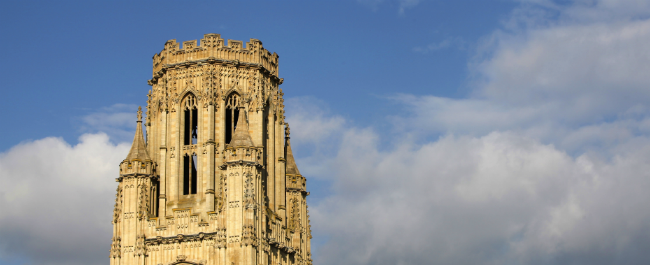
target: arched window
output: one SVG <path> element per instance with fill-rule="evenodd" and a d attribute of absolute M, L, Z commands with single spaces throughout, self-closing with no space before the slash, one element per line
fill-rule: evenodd
<path fill-rule="evenodd" d="M 183 137 L 184 145 L 193 145 L 197 144 L 198 132 L 198 111 L 196 98 L 193 94 L 189 93 L 184 99 L 182 104 L 183 108 Z M 183 161 L 183 195 L 196 194 L 197 192 L 197 157 L 195 153 L 191 155 L 185 154 Z"/>
<path fill-rule="evenodd" d="M 241 107 L 240 98 L 238 94 L 232 92 L 227 99 L 226 104 L 226 111 L 225 116 L 226 114 L 225 125 L 225 142 L 229 144 L 231 140 L 237 125 L 237 121 L 239 114 L 239 108 Z"/>
<path fill-rule="evenodd" d="M 184 116 L 184 145 L 188 145 L 197 144 L 198 118 L 198 113 L 196 99 L 193 94 L 188 94 L 185 98 L 183 102 Z"/>
<path fill-rule="evenodd" d="M 195 153 L 191 156 L 187 155 L 184 156 L 184 166 L 183 170 L 184 174 L 183 183 L 183 195 L 193 194 L 197 194 L 197 157 Z"/>

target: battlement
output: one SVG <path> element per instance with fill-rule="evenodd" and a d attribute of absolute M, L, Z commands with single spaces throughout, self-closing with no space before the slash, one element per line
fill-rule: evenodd
<path fill-rule="evenodd" d="M 156 83 L 158 79 L 166 69 L 174 67 L 185 66 L 202 63 L 217 63 L 225 65 L 233 65 L 239 67 L 247 67 L 260 68 L 279 79 L 278 74 L 278 55 L 263 48 L 261 40 L 252 39 L 244 45 L 244 41 L 234 40 L 228 40 L 227 42 L 218 34 L 211 33 L 204 36 L 197 44 L 197 40 L 183 41 L 182 46 L 174 39 L 167 41 L 164 45 L 164 49 L 153 56 L 153 77 L 150 83 Z"/>

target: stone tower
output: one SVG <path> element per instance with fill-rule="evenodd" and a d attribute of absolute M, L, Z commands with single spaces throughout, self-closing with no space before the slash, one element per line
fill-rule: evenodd
<path fill-rule="evenodd" d="M 306 180 L 299 172 L 293 157 L 289 139 L 289 127 L 284 118 L 283 91 L 278 87 L 283 81 L 278 75 L 278 55 L 263 48 L 260 40 L 252 39 L 244 45 L 242 41 L 230 40 L 226 43 L 218 34 L 205 34 L 199 45 L 196 40 L 183 42 L 182 47 L 174 40 L 166 41 L 163 51 L 153 56 L 153 78 L 147 82 L 153 87 L 148 94 L 144 134 L 142 127 L 142 110 L 138 111 L 136 132 L 131 150 L 120 166 L 115 207 L 112 221 L 114 229 L 110 258 L 110 265 L 137 264 L 141 265 L 176 264 L 228 265 L 253 264 L 311 264 L 310 242 L 311 233 L 306 202 Z"/>

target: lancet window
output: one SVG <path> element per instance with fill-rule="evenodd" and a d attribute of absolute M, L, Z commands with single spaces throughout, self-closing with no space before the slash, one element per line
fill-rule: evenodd
<path fill-rule="evenodd" d="M 190 155 L 184 155 L 184 166 L 183 170 L 184 174 L 183 179 L 183 195 L 196 194 L 197 192 L 197 158 L 196 154 Z"/>
<path fill-rule="evenodd" d="M 231 140 L 237 125 L 237 120 L 239 116 L 239 109 L 243 106 L 241 103 L 241 98 L 237 93 L 233 93 L 228 96 L 226 103 L 225 134 L 225 142 L 229 144 Z"/>
<path fill-rule="evenodd" d="M 193 145 L 197 144 L 198 134 L 198 110 L 196 97 L 190 93 L 185 98 L 182 103 L 183 109 L 183 139 L 184 145 Z M 196 194 L 197 192 L 197 157 L 195 153 L 190 155 L 186 154 L 183 158 L 183 195 Z"/>
<path fill-rule="evenodd" d="M 188 94 L 185 98 L 183 102 L 184 116 L 184 145 L 188 145 L 197 144 L 198 132 L 198 116 L 197 101 L 193 94 Z"/>

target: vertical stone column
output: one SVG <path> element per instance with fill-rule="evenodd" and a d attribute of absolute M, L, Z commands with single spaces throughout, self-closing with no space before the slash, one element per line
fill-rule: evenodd
<path fill-rule="evenodd" d="M 215 187 L 214 183 L 215 177 L 214 171 L 215 167 L 215 160 L 214 156 L 215 152 L 215 130 L 214 126 L 215 122 L 214 119 L 215 117 L 214 104 L 210 104 L 208 107 L 208 128 L 207 147 L 206 145 L 207 153 L 207 163 L 208 169 L 207 176 L 206 199 L 206 204 L 205 213 L 209 212 L 214 211 Z"/>
<path fill-rule="evenodd" d="M 166 195 L 168 191 L 167 186 L 167 145 L 167 124 L 168 114 L 167 110 L 163 110 L 160 115 L 161 115 L 160 134 L 160 158 L 159 162 L 160 164 L 159 168 L 160 176 L 160 185 L 159 189 L 160 194 L 159 201 L 159 211 L 158 215 L 160 220 L 158 225 L 162 225 L 165 224 L 164 219 L 166 215 Z"/>
<path fill-rule="evenodd" d="M 285 146 L 283 134 L 283 125 L 280 118 L 277 122 L 275 124 L 275 139 L 276 141 L 275 152 L 278 159 L 277 167 L 275 171 L 275 189 L 276 195 L 277 213 L 283 220 L 284 225 L 286 226 L 286 201 L 285 172 L 286 159 L 285 154 Z"/>
<path fill-rule="evenodd" d="M 269 108 L 269 113 L 268 122 L 269 123 L 265 124 L 269 134 L 268 145 L 266 148 L 268 168 L 267 171 L 268 176 L 267 179 L 267 195 L 269 198 L 269 208 L 275 212 L 277 212 L 277 209 L 275 201 L 275 170 L 277 161 L 276 157 L 275 146 L 276 137 L 275 139 L 275 106 L 271 105 Z"/>
<path fill-rule="evenodd" d="M 169 180 L 170 180 L 170 194 L 173 201 L 179 201 L 179 176 L 182 175 L 182 157 L 181 153 L 182 149 L 181 141 L 182 141 L 180 133 L 181 129 L 181 112 L 180 104 L 172 107 L 176 109 L 176 115 L 173 115 L 174 120 L 171 121 L 172 125 L 174 128 L 172 131 L 175 137 L 173 140 L 174 144 L 173 148 L 174 148 L 173 154 L 176 158 L 170 159 L 170 162 L 173 163 L 171 172 Z"/>
<path fill-rule="evenodd" d="M 220 104 L 218 109 L 223 110 L 214 114 L 219 116 L 219 122 L 217 127 L 216 122 L 217 121 L 213 122 L 213 126 L 215 126 L 215 134 L 217 133 L 219 134 L 214 137 L 218 139 L 217 140 L 218 145 L 215 146 L 216 152 L 220 154 L 215 158 L 215 164 L 220 166 L 223 162 L 223 158 L 225 147 L 225 112 L 226 114 L 225 107 L 225 101 L 215 97 L 215 104 Z M 215 189 L 215 192 L 222 190 L 221 183 L 216 181 L 214 185 Z M 226 173 L 219 168 L 219 173 L 215 172 L 215 177 Z"/>

